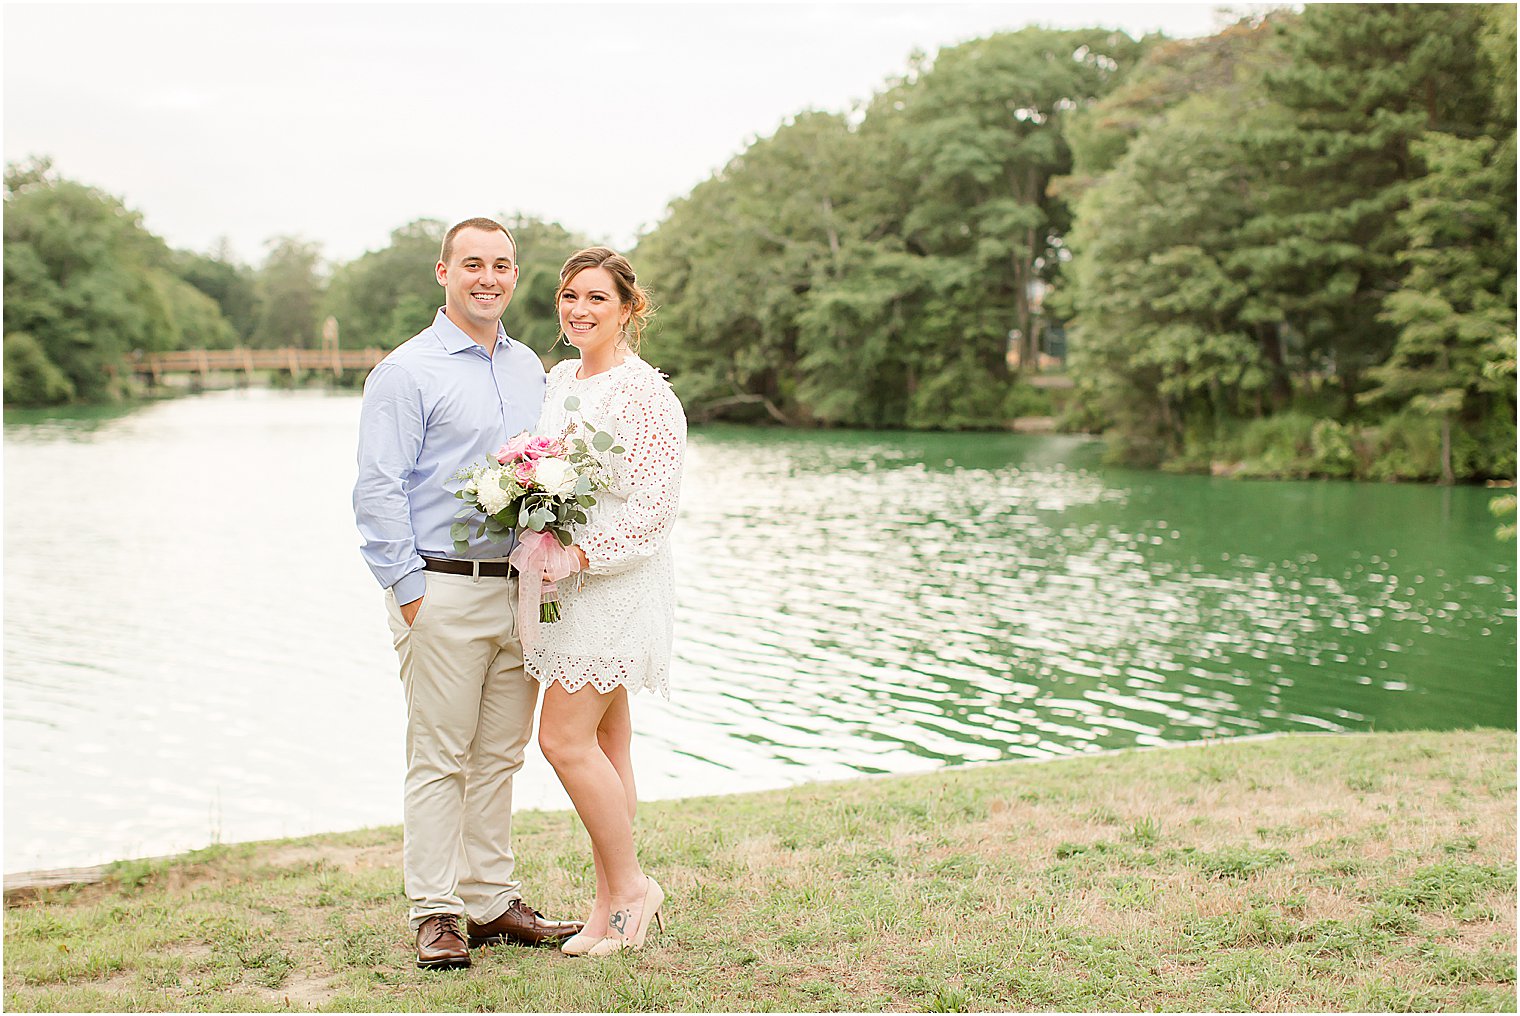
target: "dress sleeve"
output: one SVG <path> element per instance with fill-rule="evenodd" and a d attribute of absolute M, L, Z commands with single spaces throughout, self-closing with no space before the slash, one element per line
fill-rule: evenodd
<path fill-rule="evenodd" d="M 652 557 L 658 546 L 658 538 L 670 530 L 677 515 L 687 429 L 684 413 L 673 392 L 662 381 L 657 385 L 642 385 L 630 392 L 616 413 L 615 438 L 625 450 L 620 463 L 621 482 L 627 492 L 625 504 L 590 522 L 578 535 L 577 542 L 587 557 L 590 575 L 616 574 Z"/>

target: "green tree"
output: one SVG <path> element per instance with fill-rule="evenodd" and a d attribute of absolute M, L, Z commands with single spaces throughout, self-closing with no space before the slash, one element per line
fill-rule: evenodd
<path fill-rule="evenodd" d="M 808 416 L 797 395 L 798 318 L 814 285 L 835 269 L 843 243 L 840 220 L 851 189 L 841 173 L 853 136 L 844 116 L 808 112 L 794 117 L 768 138 L 756 141 L 714 176 L 671 205 L 666 219 L 640 242 L 634 254 L 660 305 L 650 339 L 694 416 L 767 414 L 790 422 Z"/>
<path fill-rule="evenodd" d="M 1070 162 L 1059 132 L 1067 116 L 1116 83 L 1143 47 L 1120 33 L 1028 30 L 943 50 L 932 63 L 916 56 L 907 72 L 852 116 L 813 112 L 798 115 L 671 206 L 667 219 L 639 244 L 638 255 L 663 295 L 659 334 L 673 378 L 696 418 L 719 413 L 768 414 L 776 419 L 876 426 L 999 426 L 1008 385 L 1006 350 L 1010 329 L 1034 346 L 1038 324 L 1031 298 L 1039 282 L 1057 275 L 1069 210 L 1046 187 Z"/>
<path fill-rule="evenodd" d="M 1058 192 L 1080 194 L 1065 285 L 1050 301 L 1053 311 L 1070 317 L 1070 365 L 1085 406 L 1108 424 L 1115 457 L 1152 464 L 1182 453 L 1189 441 L 1215 441 L 1233 418 L 1263 412 L 1275 390 L 1280 401 L 1285 378 L 1279 332 L 1255 304 L 1248 271 L 1238 262 L 1242 226 L 1255 215 L 1267 170 L 1249 156 L 1239 123 L 1273 115 L 1261 99 L 1261 76 L 1277 57 L 1271 24 L 1246 21 L 1211 39 L 1165 44 L 1149 52 L 1130 80 L 1078 116 L 1073 132 L 1082 139 L 1072 176 L 1056 182 Z"/>
<path fill-rule="evenodd" d="M 258 320 L 258 308 L 255 276 L 252 270 L 234 260 L 224 240 L 217 251 L 205 254 L 177 250 L 173 255 L 172 269 L 176 275 L 213 300 L 231 327 L 236 342 L 246 343 L 251 339 Z"/>
<path fill-rule="evenodd" d="M 1509 424 L 1498 441 L 1474 439 L 1471 446 L 1500 445 L 1501 462 L 1464 462 L 1463 473 L 1513 472 L 1514 417 L 1513 346 L 1516 324 L 1516 283 L 1515 9 L 1488 7 L 1478 32 L 1488 80 L 1493 81 L 1486 136 L 1469 137 L 1433 130 L 1411 144 L 1412 153 L 1428 170 L 1406 187 L 1406 207 L 1398 217 L 1407 242 L 1397 258 L 1408 270 L 1399 288 L 1385 299 L 1381 319 L 1399 329 L 1389 360 L 1368 372 L 1378 386 L 1364 395 L 1364 401 L 1398 405 L 1436 421 L 1441 437 L 1440 482 L 1455 483 L 1454 431 L 1479 432 L 1487 423 Z M 1510 363 L 1508 374 L 1493 365 Z"/>
<path fill-rule="evenodd" d="M 444 297 L 434 272 L 447 225 L 438 219 L 417 219 L 392 231 L 386 246 L 338 266 L 333 272 L 323 305 L 323 316 L 332 315 L 338 322 L 341 345 L 354 348 L 393 348 L 430 324 Z"/>
<path fill-rule="evenodd" d="M 6 404 L 24 407 L 35 407 L 55 405 L 71 401 L 77 391 L 68 377 L 47 355 L 41 345 L 30 333 L 7 328 L 4 334 L 4 396 Z"/>
<path fill-rule="evenodd" d="M 321 309 L 325 287 L 321 272 L 322 264 L 319 244 L 287 236 L 268 241 L 269 252 L 257 275 L 256 286 L 260 311 L 250 345 L 261 348 L 279 348 L 283 347 L 316 348 L 319 344 L 322 320 Z"/>
<path fill-rule="evenodd" d="M 231 348 L 237 344 L 238 336 L 216 301 L 172 271 L 156 268 L 148 274 L 148 283 L 159 305 L 161 340 L 155 347 L 162 349 L 195 348 L 220 349 Z"/>
<path fill-rule="evenodd" d="M 942 335 L 955 335 L 988 381 L 1000 385 L 1006 380 L 1006 350 L 1011 332 L 1022 363 L 1032 364 L 1038 349 L 1038 319 L 1032 300 L 1039 284 L 1053 278 L 1061 263 L 1060 240 L 1070 225 L 1069 206 L 1049 190 L 1052 180 L 1071 171 L 1071 153 L 1063 135 L 1067 119 L 1117 85 L 1148 45 L 1107 29 L 1060 31 L 1033 28 L 981 39 L 940 51 L 932 66 L 901 94 L 901 170 L 912 183 L 911 204 L 900 226 L 909 251 L 952 261 L 939 267 L 970 284 L 956 289 L 960 296 L 936 301 L 932 313 Z"/>
<path fill-rule="evenodd" d="M 16 356 L 16 370 L 7 369 L 7 399 L 27 402 L 113 399 L 126 393 L 130 386 L 127 359 L 132 352 L 171 349 L 182 340 L 186 322 L 196 331 L 216 332 L 216 314 L 196 305 L 190 287 L 172 276 L 167 245 L 143 227 L 140 215 L 106 193 L 57 176 L 45 159 L 7 167 L 5 181 L 4 254 L 4 316 L 8 358 Z"/>
<path fill-rule="evenodd" d="M 1319 369 L 1339 379 L 1348 410 L 1368 368 L 1383 361 L 1392 349 L 1396 331 L 1380 314 L 1384 297 L 1399 287 L 1405 269 L 1397 257 L 1404 244 L 1397 216 L 1406 199 L 1406 185 L 1424 172 L 1413 143 L 1428 130 L 1468 137 L 1478 134 L 1489 102 L 1477 43 L 1484 16 L 1480 6 L 1446 4 L 1310 4 L 1298 18 L 1281 19 L 1285 58 L 1265 76 L 1266 94 L 1287 117 L 1247 123 L 1248 157 L 1271 170 L 1258 213 L 1242 228 L 1245 242 L 1236 260 L 1248 271 L 1260 318 L 1280 322 Z"/>
<path fill-rule="evenodd" d="M 1514 331 L 1514 10 L 1490 6 L 1344 5 L 1242 22 L 1212 38 L 1161 45 L 1112 93 L 1075 118 L 1070 133 L 1076 156 L 1073 173 L 1055 184 L 1056 193 L 1079 195 L 1068 283 L 1050 302 L 1055 312 L 1072 315 L 1071 365 L 1083 401 L 1110 425 L 1115 452 L 1131 461 L 1201 464 L 1218 454 L 1251 457 L 1252 434 L 1299 445 L 1266 456 L 1293 474 L 1414 475 L 1422 470 L 1404 451 L 1378 441 L 1422 445 L 1420 418 L 1442 431 L 1445 475 L 1513 471 L 1513 455 L 1475 450 L 1513 446 L 1513 406 L 1479 372 L 1498 337 Z M 1385 428 L 1358 404 L 1399 414 Z M 1323 377 L 1341 394 L 1334 406 L 1317 395 Z M 1380 465 L 1382 455 L 1408 457 L 1405 463 Z M 1361 400 L 1349 401 L 1370 382 L 1378 387 Z M 1263 417 L 1286 412 L 1279 426 Z"/>

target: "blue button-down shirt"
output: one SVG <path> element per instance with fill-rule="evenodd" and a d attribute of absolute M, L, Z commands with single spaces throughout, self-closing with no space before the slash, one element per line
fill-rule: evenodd
<path fill-rule="evenodd" d="M 459 469 L 483 462 L 508 438 L 537 424 L 546 381 L 541 362 L 531 349 L 509 338 L 499 323 L 494 353 L 490 355 L 439 309 L 432 326 L 401 345 L 372 370 L 365 384 L 359 431 L 357 480 L 352 498 L 362 543 L 361 554 L 382 587 L 393 589 L 398 603 L 407 604 L 425 594 L 422 556 L 457 557 L 449 531 L 463 503 L 452 495 L 459 484 L 451 478 Z M 473 537 L 466 558 L 497 558 L 505 556 L 510 546 Z"/>

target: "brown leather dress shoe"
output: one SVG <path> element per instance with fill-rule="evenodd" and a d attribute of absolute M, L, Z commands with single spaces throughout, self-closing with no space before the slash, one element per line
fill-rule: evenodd
<path fill-rule="evenodd" d="M 547 919 L 519 899 L 514 901 L 502 915 L 487 923 L 479 924 L 472 920 L 466 921 L 470 948 L 505 941 L 534 946 L 546 943 L 557 944 L 579 932 L 583 926 L 583 921 L 556 921 Z"/>
<path fill-rule="evenodd" d="M 427 917 L 419 927 L 417 935 L 417 967 L 426 969 L 468 968 L 471 964 L 468 948 L 458 926 L 458 916 L 453 914 L 441 914 Z"/>

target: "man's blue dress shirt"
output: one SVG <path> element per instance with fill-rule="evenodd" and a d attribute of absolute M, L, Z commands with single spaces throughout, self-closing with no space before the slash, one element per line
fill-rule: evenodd
<path fill-rule="evenodd" d="M 536 426 L 547 380 L 539 358 L 531 349 L 509 338 L 499 323 L 494 354 L 488 353 L 439 310 L 432 325 L 394 350 L 372 370 L 365 384 L 359 431 L 358 472 L 353 501 L 365 561 L 382 587 L 393 589 L 398 603 L 407 604 L 425 594 L 422 556 L 456 557 L 449 531 L 463 503 L 452 495 L 458 484 L 452 478 L 457 470 L 483 462 L 513 435 Z M 503 558 L 511 546 L 473 537 L 465 558 Z"/>

